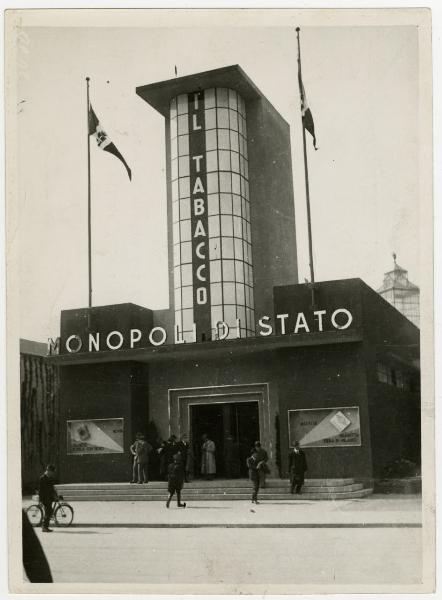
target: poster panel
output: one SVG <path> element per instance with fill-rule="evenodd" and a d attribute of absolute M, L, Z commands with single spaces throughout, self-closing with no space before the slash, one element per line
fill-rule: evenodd
<path fill-rule="evenodd" d="M 289 410 L 289 441 L 291 448 L 297 440 L 302 447 L 328 447 L 351 446 L 361 446 L 359 407 L 340 407 L 338 408 L 301 409 Z"/>
<path fill-rule="evenodd" d="M 111 419 L 73 420 L 67 421 L 67 454 L 71 455 L 86 454 L 97 454 L 120 453 L 124 452 L 124 418 L 113 418 Z"/>

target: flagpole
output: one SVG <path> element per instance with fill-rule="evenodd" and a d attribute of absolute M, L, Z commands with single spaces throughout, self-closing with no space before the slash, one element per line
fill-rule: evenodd
<path fill-rule="evenodd" d="M 308 234 L 309 257 L 310 277 L 312 300 L 312 307 L 315 308 L 314 287 L 315 280 L 314 271 L 313 254 L 312 235 L 311 214 L 310 203 L 309 180 L 307 155 L 306 138 L 304 122 L 303 120 L 302 125 L 303 143 L 304 165 L 306 198 Z M 298 58 L 299 80 L 302 81 L 301 58 L 299 27 L 296 28 L 298 49 Z M 300 92 L 302 95 L 302 91 L 300 88 Z"/>
<path fill-rule="evenodd" d="M 309 257 L 310 274 L 311 278 L 311 283 L 315 282 L 314 272 L 313 255 L 312 238 L 311 215 L 310 202 L 308 169 L 307 156 L 306 139 L 305 130 L 304 126 L 302 127 L 303 133 L 303 140 L 304 162 L 305 181 L 307 214 L 308 230 Z"/>
<path fill-rule="evenodd" d="M 89 84 L 90 78 L 86 76 L 87 90 L 87 148 L 88 170 L 88 305 L 90 309 L 92 306 L 92 270 L 91 247 L 91 180 L 90 157 L 90 143 L 89 120 L 90 109 L 89 90 Z"/>

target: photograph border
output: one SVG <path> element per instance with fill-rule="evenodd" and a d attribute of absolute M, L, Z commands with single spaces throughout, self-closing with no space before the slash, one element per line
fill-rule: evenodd
<path fill-rule="evenodd" d="M 432 78 L 431 11 L 425 8 L 387 9 L 267 9 L 147 9 L 122 9 L 7 10 L 5 19 L 6 154 L 7 341 L 7 425 L 9 578 L 11 591 L 15 593 L 80 593 L 221 594 L 238 594 L 373 593 L 433 592 L 435 582 L 435 465 L 433 287 L 433 219 Z M 360 586 L 280 585 L 276 584 L 258 585 L 181 585 L 172 584 L 150 585 L 104 584 L 29 584 L 22 581 L 20 512 L 16 508 L 21 505 L 20 466 L 20 403 L 15 400 L 20 397 L 19 358 L 19 277 L 18 268 L 20 253 L 16 232 L 19 225 L 19 213 L 16 201 L 17 169 L 17 131 L 14 108 L 16 104 L 16 46 L 13 31 L 18 27 L 55 26 L 59 27 L 94 26 L 170 26 L 170 11 L 175 18 L 172 27 L 189 25 L 198 10 L 198 26 L 207 26 L 216 19 L 218 27 L 221 21 L 229 26 L 262 26 L 299 24 L 304 27 L 348 26 L 357 24 L 394 26 L 415 25 L 419 30 L 419 118 L 421 134 L 419 148 L 420 248 L 422 403 L 422 510 L 423 584 L 418 586 L 384 585 Z"/>

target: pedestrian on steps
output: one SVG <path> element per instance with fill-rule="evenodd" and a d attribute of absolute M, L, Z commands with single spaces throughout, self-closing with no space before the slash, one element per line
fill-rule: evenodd
<path fill-rule="evenodd" d="M 252 503 L 259 504 L 258 498 L 258 494 L 260 485 L 260 470 L 259 466 L 258 453 L 255 448 L 253 448 L 250 456 L 247 458 L 246 463 L 249 470 L 249 477 L 251 481 L 253 486 L 252 499 Z"/>
<path fill-rule="evenodd" d="M 305 472 L 307 471 L 307 463 L 304 451 L 300 448 L 300 444 L 296 440 L 293 451 L 289 455 L 289 466 L 291 486 L 291 494 L 301 494 L 301 490 L 304 483 Z"/>
<path fill-rule="evenodd" d="M 152 446 L 146 441 L 145 436 L 141 433 L 137 433 L 135 442 L 130 446 L 130 450 L 133 456 L 133 475 L 131 483 L 146 484 L 148 483 L 148 464 L 149 454 L 152 450 Z"/>
<path fill-rule="evenodd" d="M 251 451 L 251 454 L 256 453 L 256 459 L 258 463 L 259 482 L 259 486 L 261 489 L 266 487 L 266 475 L 270 473 L 270 470 L 267 463 L 268 459 L 268 454 L 266 450 L 262 446 L 259 440 L 254 443 L 254 446 Z"/>
<path fill-rule="evenodd" d="M 185 508 L 187 503 L 181 503 L 181 491 L 184 485 L 185 473 L 185 467 L 181 453 L 178 452 L 173 458 L 173 462 L 168 467 L 168 487 L 169 497 L 166 503 L 166 507 L 170 508 L 170 503 L 175 493 L 177 497 L 177 506 Z"/>

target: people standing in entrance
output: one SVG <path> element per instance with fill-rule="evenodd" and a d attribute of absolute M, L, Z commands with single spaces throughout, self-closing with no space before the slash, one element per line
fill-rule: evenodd
<path fill-rule="evenodd" d="M 133 461 L 133 474 L 131 483 L 145 484 L 148 483 L 148 464 L 149 454 L 152 450 L 152 446 L 146 441 L 145 436 L 141 433 L 137 433 L 135 442 L 130 446 L 130 450 L 134 458 Z"/>
<path fill-rule="evenodd" d="M 268 454 L 261 444 L 259 440 L 254 443 L 254 447 L 251 452 L 252 456 L 255 451 L 258 463 L 259 485 L 260 488 L 266 488 L 266 475 L 270 472 L 267 464 L 268 458 Z"/>
<path fill-rule="evenodd" d="M 173 456 L 173 462 L 168 467 L 168 488 L 169 496 L 165 506 L 168 508 L 175 492 L 177 496 L 177 506 L 185 508 L 187 503 L 181 503 L 181 491 L 183 487 L 185 474 L 184 471 L 184 465 L 182 456 L 180 452 L 179 452 Z"/>
<path fill-rule="evenodd" d="M 49 463 L 39 481 L 39 498 L 40 502 L 44 507 L 44 516 L 42 524 L 42 532 L 53 532 L 49 528 L 50 520 L 52 516 L 52 504 L 58 497 L 54 486 L 55 480 L 55 466 Z"/>
<path fill-rule="evenodd" d="M 202 450 L 201 463 L 201 474 L 208 480 L 213 480 L 215 476 L 216 472 L 216 460 L 215 456 L 216 448 L 215 443 L 209 438 L 207 434 L 203 434 L 202 439 L 203 442 L 201 450 Z"/>
<path fill-rule="evenodd" d="M 178 451 L 179 451 L 182 457 L 185 474 L 185 483 L 191 481 L 193 474 L 193 451 L 187 435 L 188 434 L 183 434 L 180 440 L 177 444 Z"/>
<path fill-rule="evenodd" d="M 307 463 L 304 451 L 300 447 L 299 442 L 295 442 L 293 450 L 289 455 L 289 466 L 291 485 L 291 494 L 300 494 L 304 481 L 305 473 L 307 470 Z"/>
<path fill-rule="evenodd" d="M 160 459 L 160 474 L 167 482 L 168 478 L 168 468 L 171 463 L 173 463 L 173 458 L 177 451 L 177 440 L 176 435 L 172 434 L 167 441 L 163 441 L 158 451 Z"/>

